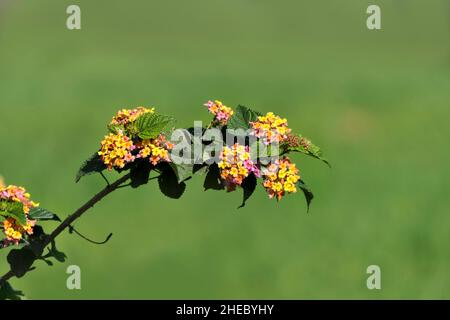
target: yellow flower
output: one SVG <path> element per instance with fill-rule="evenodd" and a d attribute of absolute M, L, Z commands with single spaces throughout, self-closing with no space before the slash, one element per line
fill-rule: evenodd
<path fill-rule="evenodd" d="M 112 170 L 113 167 L 122 168 L 129 162 L 133 162 L 135 158 L 131 153 L 135 148 L 130 138 L 123 134 L 123 130 L 119 130 L 117 134 L 110 133 L 109 135 L 105 136 L 104 140 L 101 143 L 101 148 L 98 153 L 101 157 L 105 165 L 107 165 L 108 169 Z"/>
<path fill-rule="evenodd" d="M 237 168 L 236 167 L 232 167 L 230 170 L 230 174 L 234 177 L 236 178 L 238 176 L 239 172 Z"/>
<path fill-rule="evenodd" d="M 157 165 L 158 163 L 163 161 L 167 162 L 171 161 L 168 150 L 170 150 L 173 148 L 173 144 L 171 142 L 167 141 L 165 135 L 161 135 L 155 139 L 148 139 L 144 140 L 136 147 L 141 148 L 137 156 L 139 158 L 149 158 L 149 160 L 153 165 Z"/>
<path fill-rule="evenodd" d="M 288 138 L 288 134 L 292 131 L 288 127 L 287 120 L 275 115 L 271 112 L 267 112 L 266 116 L 259 116 L 257 121 L 250 123 L 252 127 L 254 135 L 259 138 L 262 138 L 264 143 L 269 144 L 273 142 L 278 143 L 284 141 Z"/>
<path fill-rule="evenodd" d="M 282 159 L 278 160 L 274 163 L 270 165 L 264 170 L 262 174 L 265 179 L 263 185 L 268 193 L 270 198 L 276 197 L 279 201 L 286 193 L 293 193 L 297 192 L 296 184 L 300 179 L 296 165 L 291 162 L 286 156 Z"/>
<path fill-rule="evenodd" d="M 21 225 L 18 221 L 11 217 L 6 218 L 2 223 L 3 225 L 3 231 L 6 236 L 6 240 L 14 243 L 18 243 L 22 239 L 24 234 L 32 234 L 35 221 L 33 221 L 28 219 L 28 214 L 31 209 L 36 207 L 40 204 L 34 202 L 30 200 L 30 194 L 26 192 L 24 188 L 12 185 L 6 186 L 2 183 L 0 186 L 0 200 L 11 202 L 20 202 L 23 206 L 23 211 L 27 219 L 26 225 Z"/>
<path fill-rule="evenodd" d="M 216 99 L 213 103 L 211 100 L 204 104 L 208 109 L 208 111 L 214 115 L 214 120 L 219 122 L 220 124 L 225 125 L 235 112 L 230 108 L 224 105 L 221 101 L 217 100 Z"/>
<path fill-rule="evenodd" d="M 248 176 L 248 170 L 244 167 L 239 167 L 239 169 L 238 174 L 242 176 Z"/>
<path fill-rule="evenodd" d="M 287 192 L 291 193 L 295 193 L 297 190 L 294 184 L 289 182 L 286 182 L 284 185 L 284 190 Z"/>
<path fill-rule="evenodd" d="M 235 190 L 236 186 L 241 185 L 244 179 L 249 176 L 253 172 L 257 176 L 259 176 L 259 170 L 257 166 L 252 162 L 250 155 L 249 148 L 245 146 L 236 143 L 231 147 L 225 146 L 222 151 L 220 158 L 221 160 L 218 164 L 218 166 L 221 171 L 221 176 L 224 181 L 228 191 L 232 191 Z"/>
<path fill-rule="evenodd" d="M 282 190 L 283 186 L 280 182 L 275 182 L 274 184 L 273 182 L 272 189 L 276 192 L 278 192 Z"/>
<path fill-rule="evenodd" d="M 33 232 L 33 227 L 36 223 L 33 221 L 28 220 L 26 225 L 24 226 L 20 225 L 14 218 L 8 218 L 3 221 L 3 227 L 5 235 L 7 240 L 17 243 L 23 238 L 23 234 L 32 234 Z"/>

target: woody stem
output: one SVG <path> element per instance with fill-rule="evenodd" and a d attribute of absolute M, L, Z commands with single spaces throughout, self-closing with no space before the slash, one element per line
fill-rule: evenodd
<path fill-rule="evenodd" d="M 54 231 L 50 234 L 42 244 L 42 249 L 46 247 L 50 243 L 76 220 L 80 217 L 97 203 L 112 192 L 117 189 L 130 178 L 130 174 L 126 174 L 113 183 L 107 186 L 88 201 L 78 209 L 72 214 L 70 215 L 56 227 Z M 14 276 L 13 270 L 11 270 L 6 273 L 0 278 L 0 285 L 2 285 L 8 280 Z"/>

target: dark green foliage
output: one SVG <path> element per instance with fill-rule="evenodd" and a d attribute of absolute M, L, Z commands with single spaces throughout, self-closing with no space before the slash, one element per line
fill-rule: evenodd
<path fill-rule="evenodd" d="M 208 169 L 204 182 L 204 189 L 205 191 L 209 189 L 218 190 L 222 190 L 226 187 L 225 186 L 220 176 L 220 171 L 217 165 L 218 164 L 212 164 Z"/>
<path fill-rule="evenodd" d="M 314 197 L 314 196 L 310 188 L 305 184 L 303 180 L 299 180 L 297 184 L 299 188 L 303 191 L 307 204 L 307 211 L 309 212 L 310 203 Z"/>
<path fill-rule="evenodd" d="M 30 269 L 37 258 L 33 251 L 29 247 L 25 247 L 21 249 L 14 249 L 10 251 L 7 257 L 7 260 L 14 275 L 19 278 L 25 275 Z"/>
<path fill-rule="evenodd" d="M 96 173 L 99 173 L 106 169 L 106 166 L 97 152 L 94 154 L 88 159 L 83 163 L 78 172 L 75 179 L 75 182 L 79 182 L 82 177 Z"/>
<path fill-rule="evenodd" d="M 184 182 L 178 182 L 178 178 L 172 167 L 166 163 L 162 163 L 160 166 L 161 170 L 161 174 L 158 178 L 159 187 L 162 193 L 168 197 L 175 199 L 179 199 L 185 191 L 186 185 Z"/>
<path fill-rule="evenodd" d="M 59 262 L 63 263 L 64 262 L 65 262 L 67 257 L 64 253 L 57 250 L 56 246 L 55 241 L 52 241 L 50 247 L 51 248 L 47 248 L 48 252 L 47 254 L 41 257 L 41 258 L 49 264 L 47 259 L 49 258 L 53 258 Z"/>
<path fill-rule="evenodd" d="M 208 169 L 208 166 L 205 164 L 194 164 L 193 169 L 193 174 L 198 174 L 202 175 L 206 173 Z"/>
<path fill-rule="evenodd" d="M 257 185 L 257 179 L 253 172 L 248 177 L 244 179 L 241 185 L 243 189 L 243 201 L 240 207 L 238 208 L 242 208 L 246 205 L 246 201 L 251 197 L 255 190 Z"/>
<path fill-rule="evenodd" d="M 0 300 L 21 300 L 21 296 L 22 298 L 24 295 L 22 291 L 15 290 L 10 284 L 8 281 L 5 281 L 0 287 Z"/>
<path fill-rule="evenodd" d="M 149 178 L 152 167 L 151 163 L 147 159 L 138 161 L 131 167 L 130 172 L 131 186 L 132 188 L 136 188 L 140 186 L 148 183 Z"/>
<path fill-rule="evenodd" d="M 48 240 L 48 235 L 44 231 L 41 226 L 35 226 L 33 234 L 29 236 L 29 245 L 26 246 L 20 249 L 14 249 L 10 251 L 7 257 L 7 260 L 14 275 L 19 278 L 25 275 L 29 271 L 31 271 L 34 261 L 38 260 L 42 260 L 49 265 L 54 265 L 48 258 L 53 258 L 60 262 L 64 262 L 66 258 L 66 255 L 56 249 L 55 240 L 51 241 L 50 246 L 46 255 L 42 255 L 43 253 L 44 247 Z"/>
<path fill-rule="evenodd" d="M 40 257 L 43 253 L 44 245 L 48 238 L 48 236 L 44 231 L 42 227 L 38 225 L 36 225 L 33 229 L 33 234 L 29 236 L 29 248 L 32 250 L 36 257 Z"/>

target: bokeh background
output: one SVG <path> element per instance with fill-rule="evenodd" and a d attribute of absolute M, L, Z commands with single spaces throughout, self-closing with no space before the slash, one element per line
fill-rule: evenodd
<path fill-rule="evenodd" d="M 40 204 L 64 217 L 104 186 L 100 177 L 92 176 L 75 185 L 74 176 L 81 162 L 97 149 L 111 116 L 120 108 L 150 105 L 177 118 L 179 126 L 191 126 L 194 120 L 210 121 L 203 102 L 214 97 L 231 106 L 243 104 L 264 112 L 273 111 L 288 118 L 291 127 L 321 146 L 334 167 L 330 169 L 316 160 L 294 155 L 304 179 L 317 195 L 308 214 L 302 194 L 287 197 L 280 204 L 269 200 L 261 187 L 244 209 L 237 210 L 242 193 L 203 192 L 201 176 L 189 182 L 184 198 L 175 201 L 162 196 L 154 183 L 135 190 L 121 189 L 99 204 L 75 224 L 79 230 L 94 239 L 103 239 L 110 231 L 115 234 L 107 245 L 95 246 L 65 232 L 58 240 L 58 247 L 68 255 L 68 262 L 50 267 L 37 261 L 37 269 L 21 279 L 12 280 L 13 286 L 24 291 L 29 299 L 171 299 L 242 299 L 450 298 L 450 205 L 449 196 L 450 153 L 448 148 L 450 107 L 450 1 L 384 0 L 299 1 L 243 0 L 143 1 L 96 0 L 52 1 L 0 0 L 0 173 L 8 183 L 26 186 Z M 66 7 L 72 3 L 82 7 L 82 31 L 66 30 Z M 66 290 L 66 267 L 74 263 L 82 267 L 82 291 Z M 366 27 L 367 5 L 378 4 L 382 11 L 382 31 L 369 31 Z M 366 289 L 366 267 L 373 264 L 382 267 L 382 291 Z M 6 250 L 0 253 L 0 272 L 6 271 Z M 47 231 L 57 224 L 47 223 Z"/>

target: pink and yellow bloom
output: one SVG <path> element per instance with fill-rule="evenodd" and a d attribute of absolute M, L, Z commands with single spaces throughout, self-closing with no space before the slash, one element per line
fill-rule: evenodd
<path fill-rule="evenodd" d="M 122 169 L 126 164 L 134 161 L 136 157 L 132 155 L 132 151 L 136 148 L 131 139 L 125 135 L 122 130 L 119 130 L 117 134 L 110 133 L 109 135 L 105 136 L 104 140 L 101 143 L 101 148 L 98 153 L 101 157 L 102 160 L 109 170 L 112 170 L 112 168 L 117 168 Z"/>
<path fill-rule="evenodd" d="M 165 136 L 161 134 L 156 139 L 141 139 L 137 136 L 133 138 L 127 126 L 135 121 L 139 116 L 149 113 L 155 113 L 154 108 L 149 109 L 143 107 L 139 107 L 135 109 L 126 109 L 120 110 L 112 120 L 109 126 L 115 126 L 116 131 L 107 135 L 101 143 L 101 148 L 98 154 L 109 170 L 116 169 L 123 169 L 127 164 L 132 163 L 137 159 L 143 159 L 148 158 L 151 164 L 155 165 L 163 161 L 170 162 L 169 151 L 173 148 L 173 144 L 166 140 Z"/>
<path fill-rule="evenodd" d="M 282 158 L 284 159 L 277 160 L 262 170 L 262 175 L 264 178 L 263 184 L 271 199 L 275 197 L 279 200 L 287 193 L 293 193 L 297 192 L 296 184 L 300 180 L 300 176 L 298 174 L 299 170 L 297 169 L 295 164 L 290 161 L 287 157 Z"/>
<path fill-rule="evenodd" d="M 2 181 L 0 181 L 0 201 L 13 202 L 17 202 L 22 204 L 24 213 L 27 219 L 26 225 L 22 225 L 12 217 L 7 217 L 2 223 L 2 227 L 3 231 L 6 236 L 5 244 L 13 243 L 18 244 L 25 234 L 31 235 L 33 232 L 33 228 L 35 224 L 35 221 L 28 219 L 28 214 L 32 208 L 38 207 L 40 205 L 30 200 L 30 194 L 22 187 L 15 186 L 11 185 L 7 186 L 4 186 Z"/>
<path fill-rule="evenodd" d="M 39 204 L 34 202 L 30 200 L 30 194 L 26 192 L 26 190 L 22 187 L 10 185 L 6 187 L 4 186 L 0 186 L 0 201 L 2 200 L 6 201 L 19 202 L 23 204 L 23 209 L 25 214 L 28 214 L 31 209 L 39 206 Z"/>
<path fill-rule="evenodd" d="M 3 221 L 3 231 L 6 236 L 6 241 L 11 243 L 18 244 L 20 240 L 22 240 L 24 234 L 28 234 L 29 235 L 33 234 L 33 228 L 36 222 L 37 221 L 28 220 L 27 218 L 27 225 L 22 225 L 17 222 L 14 218 L 8 218 Z"/>
<path fill-rule="evenodd" d="M 169 155 L 169 150 L 173 149 L 173 145 L 171 142 L 167 141 L 165 135 L 161 135 L 155 139 L 146 139 L 136 145 L 139 151 L 137 158 L 148 158 L 152 165 L 156 165 L 160 162 L 171 162 Z"/>
<path fill-rule="evenodd" d="M 228 191 L 234 191 L 236 187 L 241 185 L 244 179 L 250 175 L 250 173 L 254 173 L 258 178 L 260 175 L 260 171 L 256 164 L 252 161 L 248 147 L 239 144 L 235 144 L 231 147 L 225 146 L 222 151 L 220 158 L 221 160 L 218 164 L 220 171 L 221 178 L 224 180 Z"/>
<path fill-rule="evenodd" d="M 211 100 L 204 104 L 208 109 L 208 111 L 214 115 L 214 120 L 218 122 L 223 125 L 227 124 L 227 123 L 234 113 L 234 111 L 230 108 L 224 105 L 221 101 L 218 100 L 212 101 Z"/>
<path fill-rule="evenodd" d="M 279 143 L 286 140 L 291 130 L 288 126 L 287 119 L 281 118 L 273 113 L 269 112 L 264 116 L 259 116 L 257 121 L 250 123 L 252 127 L 254 135 L 259 138 L 262 138 L 265 144 L 271 144 L 272 142 Z"/>

